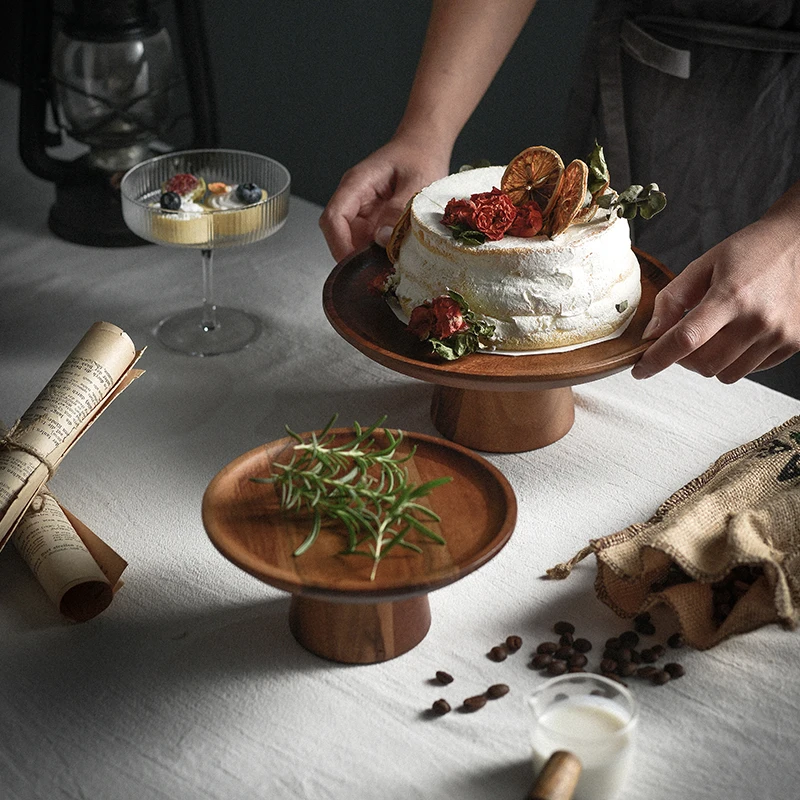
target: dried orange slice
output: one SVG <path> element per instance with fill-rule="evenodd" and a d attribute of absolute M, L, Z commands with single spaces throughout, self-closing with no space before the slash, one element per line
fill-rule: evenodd
<path fill-rule="evenodd" d="M 387 243 L 386 248 L 387 255 L 390 263 L 394 264 L 399 256 L 400 247 L 406 234 L 410 228 L 410 223 L 411 205 L 416 194 L 409 201 L 394 228 Z"/>
<path fill-rule="evenodd" d="M 587 190 L 588 168 L 584 161 L 576 159 L 567 165 L 561 177 L 555 196 L 555 201 L 546 220 L 546 226 L 548 234 L 551 238 L 564 232 L 573 221 L 583 206 Z"/>
<path fill-rule="evenodd" d="M 547 216 L 555 197 L 555 192 L 564 169 L 563 161 L 557 152 L 544 146 L 534 146 L 526 149 L 513 158 L 506 168 L 501 181 L 501 190 L 507 194 L 515 205 L 519 206 L 534 199 L 542 210 L 543 217 Z"/>

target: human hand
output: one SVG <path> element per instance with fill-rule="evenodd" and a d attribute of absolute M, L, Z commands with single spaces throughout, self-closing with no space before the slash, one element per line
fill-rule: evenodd
<path fill-rule="evenodd" d="M 346 172 L 323 212 L 319 223 L 333 257 L 337 261 L 375 241 L 383 245 L 387 243 L 393 228 L 413 194 L 433 181 L 446 175 L 449 169 L 450 149 L 436 149 L 431 143 L 423 146 L 395 138 Z"/>
<path fill-rule="evenodd" d="M 652 319 L 642 337 L 657 339 L 633 367 L 632 376 L 638 379 L 650 377 L 676 362 L 707 377 L 715 376 L 723 383 L 732 383 L 752 372 L 775 366 L 800 350 L 800 243 L 795 220 L 776 214 L 762 219 L 727 238 L 690 264 L 657 295 Z"/>

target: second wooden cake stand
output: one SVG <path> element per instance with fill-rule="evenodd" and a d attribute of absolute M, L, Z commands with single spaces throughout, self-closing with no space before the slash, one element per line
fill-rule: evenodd
<path fill-rule="evenodd" d="M 265 477 L 273 473 L 273 463 L 288 463 L 296 440 L 287 437 L 250 451 L 231 462 L 214 477 L 204 493 L 202 507 L 203 523 L 212 542 L 227 559 L 258 579 L 292 594 L 288 621 L 295 639 L 309 651 L 333 661 L 364 664 L 385 661 L 411 650 L 426 636 L 431 620 L 428 593 L 453 583 L 490 561 L 507 544 L 516 523 L 517 503 L 511 486 L 497 468 L 467 448 L 426 435 L 406 432 L 397 452 L 400 457 L 413 450 L 413 456 L 403 464 L 414 486 L 446 475 L 452 481 L 439 486 L 419 501 L 438 515 L 441 521 L 428 523 L 444 538 L 444 545 L 411 534 L 421 553 L 396 546 L 380 563 L 372 580 L 372 559 L 342 554 L 344 525 L 328 524 L 308 550 L 298 557 L 292 554 L 308 534 L 311 517 L 282 513 L 274 486 L 251 482 L 250 477 Z M 333 429 L 334 445 L 351 441 L 353 429 Z M 386 446 L 385 434 L 379 429 L 374 435 L 377 445 Z"/>
<path fill-rule="evenodd" d="M 446 438 L 476 450 L 505 453 L 526 451 L 546 446 L 565 436 L 574 423 L 574 401 L 572 386 L 606 377 L 632 366 L 650 345 L 640 338 L 653 312 L 655 295 L 674 277 L 660 262 L 634 247 L 641 268 L 642 296 L 639 307 L 624 333 L 618 338 L 563 353 L 510 356 L 476 353 L 450 363 L 430 354 L 430 346 L 411 335 L 383 298 L 370 291 L 369 284 L 389 266 L 385 251 L 376 245 L 350 256 L 335 267 L 323 287 L 323 304 L 326 316 L 336 331 L 347 341 L 371 359 L 395 371 L 434 384 L 431 408 L 432 423 Z"/>

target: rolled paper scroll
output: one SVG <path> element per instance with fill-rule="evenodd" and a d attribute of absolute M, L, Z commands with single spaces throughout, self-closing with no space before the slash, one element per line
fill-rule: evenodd
<path fill-rule="evenodd" d="M 86 621 L 96 616 L 108 607 L 116 590 L 122 585 L 121 575 L 128 563 L 98 537 L 83 523 L 59 504 L 55 497 L 48 492 L 39 494 L 23 516 L 12 537 L 12 541 L 48 596 L 66 619 L 78 622 Z"/>
<path fill-rule="evenodd" d="M 132 368 L 143 351 L 136 351 L 128 335 L 117 326 L 104 322 L 96 322 L 87 332 L 17 423 L 0 438 L 0 550 L 5 545 L 35 497 L 71 448 L 114 399 L 143 371 Z"/>

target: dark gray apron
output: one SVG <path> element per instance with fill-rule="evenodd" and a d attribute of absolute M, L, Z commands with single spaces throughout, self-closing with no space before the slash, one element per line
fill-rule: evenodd
<path fill-rule="evenodd" d="M 568 158 L 585 157 L 596 137 L 604 147 L 614 189 L 654 181 L 667 193 L 668 208 L 652 220 L 634 222 L 634 242 L 677 272 L 721 240 L 755 220 L 800 177 L 800 0 L 599 0 L 589 31 L 580 74 L 571 98 L 561 151 Z M 800 360 L 796 357 L 778 368 L 754 377 L 800 398 Z"/>

